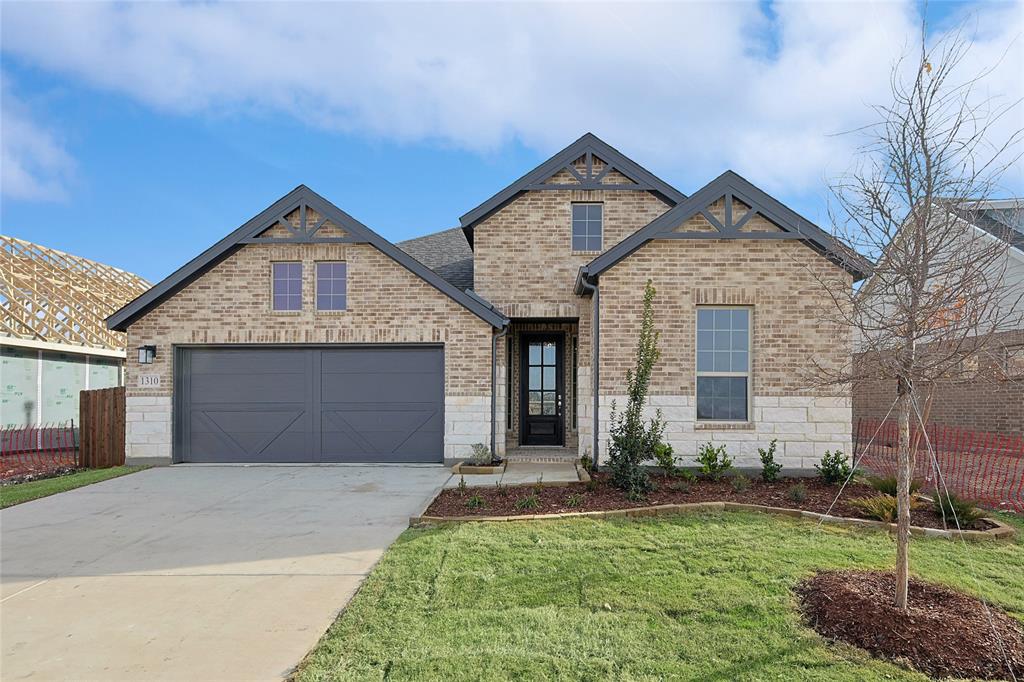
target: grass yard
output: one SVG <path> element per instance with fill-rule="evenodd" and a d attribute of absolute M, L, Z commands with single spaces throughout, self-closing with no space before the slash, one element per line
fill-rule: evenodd
<path fill-rule="evenodd" d="M 850 647 L 828 644 L 801 623 L 790 588 L 803 576 L 822 567 L 890 567 L 895 544 L 886 534 L 825 526 L 753 513 L 718 513 L 617 521 L 569 520 L 534 523 L 476 523 L 405 532 L 383 558 L 349 606 L 299 668 L 296 680 L 523 680 L 546 679 L 573 680 L 926 680 L 925 676 L 873 659 Z M 916 575 L 979 594 L 971 575 L 972 563 L 982 581 L 982 595 L 1024 621 L 1024 543 L 1020 540 L 963 545 L 946 539 L 913 539 L 912 570 Z"/>
<path fill-rule="evenodd" d="M 102 469 L 85 470 L 52 478 L 0 486 L 0 508 L 3 508 L 77 488 L 139 471 L 148 467 L 140 466 L 121 466 Z"/>

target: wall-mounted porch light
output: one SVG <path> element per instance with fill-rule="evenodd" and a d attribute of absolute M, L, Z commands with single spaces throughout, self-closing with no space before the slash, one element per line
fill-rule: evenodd
<path fill-rule="evenodd" d="M 156 356 L 156 346 L 150 345 L 138 347 L 138 362 L 141 364 L 152 364 Z"/>

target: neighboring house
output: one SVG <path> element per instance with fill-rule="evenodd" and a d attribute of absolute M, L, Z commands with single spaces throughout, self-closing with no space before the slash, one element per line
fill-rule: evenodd
<path fill-rule="evenodd" d="M 104 318 L 148 289 L 150 284 L 132 273 L 16 238 L 0 235 L 0 426 L 64 423 L 78 418 L 79 390 L 121 386 L 126 334 L 107 329 Z"/>
<path fill-rule="evenodd" d="M 1004 329 L 993 333 L 987 341 L 985 351 L 946 380 L 923 388 L 932 396 L 928 421 L 980 431 L 1024 436 L 1024 198 L 973 203 L 969 206 L 951 206 L 947 209 L 960 220 L 954 224 L 963 225 L 964 239 L 977 238 L 1005 249 L 1005 269 L 1000 266 L 1005 290 Z M 854 420 L 879 420 L 885 417 L 896 396 L 895 382 L 876 379 L 858 382 L 853 389 Z M 870 355 L 856 354 L 855 361 L 861 369 L 869 367 Z M 866 290 L 872 284 L 868 279 Z"/>
<path fill-rule="evenodd" d="M 298 187 L 109 318 L 110 328 L 127 332 L 132 346 L 154 346 L 151 365 L 130 358 L 127 369 L 128 455 L 131 460 L 210 462 L 310 461 L 349 462 L 438 462 L 466 457 L 474 443 L 492 444 L 498 454 L 541 445 L 549 455 L 605 454 L 611 403 L 625 404 L 625 371 L 632 366 L 644 284 L 653 279 L 662 354 L 651 383 L 651 409 L 660 408 L 667 423 L 666 438 L 681 456 L 692 456 L 702 441 L 726 443 L 739 464 L 756 464 L 756 448 L 777 437 L 780 457 L 788 466 L 808 467 L 827 449 L 850 447 L 851 413 L 849 392 L 807 389 L 809 360 L 837 366 L 850 363 L 850 335 L 819 314 L 828 303 L 814 276 L 840 277 L 851 284 L 866 275 L 867 264 L 843 253 L 824 232 L 730 171 L 688 197 L 589 133 L 464 215 L 459 227 L 394 245 L 304 186 Z"/>

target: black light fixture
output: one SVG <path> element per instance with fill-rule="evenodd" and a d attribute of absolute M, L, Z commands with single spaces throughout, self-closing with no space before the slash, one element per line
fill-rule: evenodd
<path fill-rule="evenodd" d="M 138 347 L 138 362 L 141 364 L 152 364 L 156 356 L 156 346 L 150 345 Z"/>

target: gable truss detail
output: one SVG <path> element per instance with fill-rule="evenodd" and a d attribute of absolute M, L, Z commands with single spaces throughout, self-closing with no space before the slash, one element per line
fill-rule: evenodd
<path fill-rule="evenodd" d="M 641 190 L 650 191 L 658 189 L 651 184 L 642 181 L 630 175 L 629 171 L 617 167 L 612 163 L 595 156 L 593 149 L 587 149 L 581 157 L 584 161 L 582 173 L 576 166 L 576 159 L 557 169 L 548 177 L 553 177 L 563 172 L 570 174 L 577 182 L 571 183 L 535 182 L 527 185 L 524 189 L 531 190 Z M 631 182 L 604 183 L 605 179 L 613 170 Z M 595 169 L 595 160 L 604 167 Z"/>
<path fill-rule="evenodd" d="M 323 211 L 304 200 L 286 208 L 274 217 L 256 226 L 247 237 L 242 238 L 239 243 L 247 244 L 268 243 L 367 243 L 366 237 L 356 234 L 347 226 L 338 226 L 345 230 L 345 236 L 326 236 L 321 232 L 326 232 L 325 227 L 334 224 Z M 293 222 L 289 217 L 298 212 L 298 220 Z M 272 231 L 277 233 L 273 235 L 265 234 Z"/>
<path fill-rule="evenodd" d="M 676 217 L 677 227 L 666 227 L 655 233 L 654 238 L 664 239 L 806 239 L 807 235 L 801 234 L 799 230 L 789 229 L 772 217 L 770 209 L 738 190 L 730 188 L 720 196 L 712 198 L 701 208 Z M 744 227 L 756 216 L 760 216 L 776 227 L 779 231 L 743 231 Z M 701 215 L 715 230 L 681 230 L 678 225 L 683 225 L 695 215 Z M 724 201 L 724 214 L 721 219 L 712 212 L 712 206 L 719 201 Z M 747 210 L 742 212 L 735 211 L 734 199 L 747 206 Z"/>

